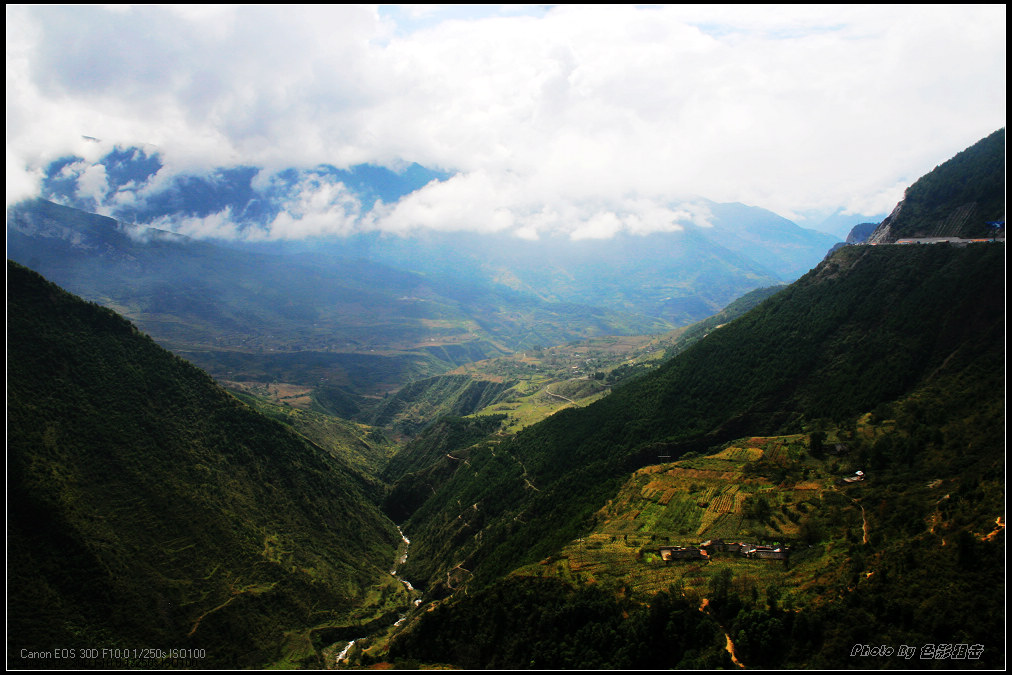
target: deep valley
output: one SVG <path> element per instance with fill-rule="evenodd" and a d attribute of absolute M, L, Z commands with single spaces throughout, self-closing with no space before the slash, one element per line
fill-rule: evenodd
<path fill-rule="evenodd" d="M 525 242 L 435 235 L 425 241 L 364 236 L 303 247 L 201 242 L 37 198 L 8 208 L 7 662 L 9 668 L 812 669 L 1003 668 L 1005 664 L 1005 134 L 1002 128 L 915 182 L 889 218 L 839 247 L 761 209 L 713 202 L 714 230 L 576 243 L 553 256 Z M 902 244 L 926 237 L 977 241 Z"/>

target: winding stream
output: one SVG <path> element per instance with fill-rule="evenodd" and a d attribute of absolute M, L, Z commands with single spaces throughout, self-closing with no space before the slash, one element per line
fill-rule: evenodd
<path fill-rule="evenodd" d="M 410 546 L 410 541 L 398 525 L 397 530 L 404 544 L 404 549 L 402 554 L 396 559 L 393 567 L 390 571 L 391 576 L 393 576 L 402 584 L 410 594 L 415 590 L 410 582 L 403 578 L 397 575 L 398 569 L 406 563 Z M 335 662 L 336 666 L 340 667 L 342 663 L 347 657 L 352 647 L 360 638 L 356 638 L 349 642 L 336 657 Z M 397 620 L 392 624 L 394 627 L 402 625 L 407 618 L 407 614 L 401 614 Z M 420 597 L 414 600 L 414 606 L 420 605 L 422 601 Z"/>
<path fill-rule="evenodd" d="M 400 535 L 405 546 L 404 551 L 390 573 L 402 583 L 410 593 L 415 590 L 409 581 L 401 577 L 397 576 L 398 569 L 406 563 L 408 556 L 408 551 L 411 543 L 398 525 L 397 530 Z M 406 617 L 404 614 L 394 625 L 400 625 Z M 422 603 L 421 598 L 416 598 L 414 602 L 415 607 Z"/>

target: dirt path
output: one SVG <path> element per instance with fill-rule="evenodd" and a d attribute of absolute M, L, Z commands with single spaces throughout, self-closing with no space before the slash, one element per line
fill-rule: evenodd
<path fill-rule="evenodd" d="M 527 487 L 536 491 L 540 491 L 528 478 L 528 474 L 526 468 L 520 460 L 515 456 L 511 453 L 507 452 L 507 455 L 520 466 L 522 473 L 521 477 L 527 486 Z"/>
<path fill-rule="evenodd" d="M 277 583 L 275 582 L 268 584 L 256 584 L 243 588 L 236 588 L 240 578 L 236 578 L 230 585 L 229 592 L 229 597 L 221 604 L 205 612 L 198 617 L 187 636 L 192 637 L 199 627 L 203 619 L 209 615 L 222 609 L 228 606 L 238 597 L 246 594 L 257 595 L 272 590 Z"/>
<path fill-rule="evenodd" d="M 733 663 L 740 668 L 745 668 L 745 665 L 736 658 L 734 643 L 724 627 L 718 621 L 718 625 L 725 634 L 726 642 L 725 649 L 729 654 Z M 707 614 L 716 619 L 716 618 L 710 610 L 708 598 L 704 598 L 700 604 L 699 611 Z"/>
<path fill-rule="evenodd" d="M 861 505 L 857 499 L 852 499 L 853 502 L 858 505 L 861 510 L 862 514 L 862 518 L 863 544 L 869 544 L 869 526 L 865 510 L 862 504 Z"/>
<path fill-rule="evenodd" d="M 566 401 L 574 405 L 577 405 L 575 401 L 564 396 L 551 392 L 547 386 L 543 391 L 550 396 Z"/>
<path fill-rule="evenodd" d="M 869 541 L 869 536 L 868 538 L 869 530 L 868 521 L 866 515 L 863 505 L 860 506 L 862 512 L 863 526 L 863 543 L 868 545 Z"/>

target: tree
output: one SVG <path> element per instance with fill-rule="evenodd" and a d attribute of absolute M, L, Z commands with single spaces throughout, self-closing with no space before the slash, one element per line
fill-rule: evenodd
<path fill-rule="evenodd" d="M 810 452 L 813 457 L 818 458 L 822 458 L 824 455 L 824 442 L 826 438 L 826 433 L 823 431 L 815 431 L 810 436 Z"/>

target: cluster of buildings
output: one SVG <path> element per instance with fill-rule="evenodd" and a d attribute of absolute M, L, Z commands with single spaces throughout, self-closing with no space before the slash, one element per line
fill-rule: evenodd
<path fill-rule="evenodd" d="M 859 470 L 850 476 L 840 478 L 836 481 L 838 485 L 842 485 L 854 483 L 863 481 L 865 478 L 864 472 Z"/>
<path fill-rule="evenodd" d="M 714 553 L 730 553 L 749 558 L 787 560 L 789 549 L 783 545 L 775 547 L 749 544 L 740 542 L 725 542 L 719 539 L 712 539 L 702 543 L 699 547 L 690 547 L 668 546 L 659 548 L 659 553 L 664 561 L 691 559 L 709 560 Z"/>

